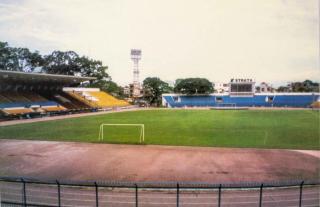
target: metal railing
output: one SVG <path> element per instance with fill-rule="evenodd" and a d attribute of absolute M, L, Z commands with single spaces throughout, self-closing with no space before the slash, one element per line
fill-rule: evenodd
<path fill-rule="evenodd" d="M 250 182 L 217 184 L 189 182 L 128 182 L 106 181 L 78 181 L 54 180 L 13 177 L 0 177 L 0 184 L 1 192 L 0 196 L 1 206 L 45 206 L 49 207 L 64 206 L 160 206 L 215 206 L 219 207 L 224 206 L 297 206 L 319 206 L 319 197 L 320 189 L 319 180 L 299 181 L 272 182 L 260 183 Z"/>

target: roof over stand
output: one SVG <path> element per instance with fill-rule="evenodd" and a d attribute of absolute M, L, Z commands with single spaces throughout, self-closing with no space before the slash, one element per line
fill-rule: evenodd
<path fill-rule="evenodd" d="M 41 73 L 33 73 L 14 71 L 0 70 L 0 90 L 10 90 L 14 88 L 29 87 L 35 87 L 39 89 L 46 89 L 59 87 L 73 86 L 77 85 L 82 82 L 93 80 L 97 79 L 93 77 L 82 77 L 66 75 L 49 74 Z"/>

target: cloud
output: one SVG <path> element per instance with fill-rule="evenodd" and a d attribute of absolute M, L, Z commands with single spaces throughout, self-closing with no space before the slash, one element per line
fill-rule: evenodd
<path fill-rule="evenodd" d="M 123 84 L 131 82 L 132 78 L 132 65 L 129 55 L 130 48 L 141 48 L 143 54 L 141 64 L 141 79 L 148 76 L 158 76 L 166 80 L 172 80 L 182 77 L 206 77 L 213 81 L 227 81 L 232 77 L 244 77 L 254 78 L 258 81 L 283 82 L 307 79 L 319 80 L 320 75 L 319 66 L 319 19 L 318 12 L 319 6 L 317 0 L 302 1 L 296 0 L 285 1 L 271 0 L 219 0 L 215 1 L 203 0 L 196 1 L 144 0 L 131 1 L 127 0 L 89 1 L 85 0 L 53 1 L 30 0 L 22 1 L 2 1 L 0 3 L 0 39 L 16 46 L 25 46 L 46 53 L 57 49 L 62 50 L 74 50 L 82 54 L 103 60 L 109 67 L 111 75 L 116 82 Z"/>

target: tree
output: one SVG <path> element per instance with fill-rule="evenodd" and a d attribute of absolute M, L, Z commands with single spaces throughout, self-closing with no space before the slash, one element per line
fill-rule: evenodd
<path fill-rule="evenodd" d="M 45 61 L 45 64 L 44 69 L 46 73 L 55 74 L 71 75 L 75 75 L 76 73 L 80 73 L 81 69 L 77 61 L 79 57 L 79 56 L 76 52 L 72 51 L 65 51 L 67 52 L 59 51 L 55 51 L 51 53 L 51 54 L 44 57 Z"/>
<path fill-rule="evenodd" d="M 286 86 L 281 86 L 276 90 L 279 92 L 319 92 L 319 83 L 311 81 L 312 80 L 306 80 L 302 82 L 293 82 L 289 84 Z"/>
<path fill-rule="evenodd" d="M 18 65 L 18 70 L 21 71 L 28 72 L 32 72 L 36 67 L 40 67 L 43 66 L 44 61 L 42 57 L 39 53 L 38 51 L 32 52 L 27 48 L 14 48 L 13 50 L 15 53 L 17 59 Z"/>
<path fill-rule="evenodd" d="M 0 42 L 0 69 L 3 70 L 8 70 L 12 71 L 17 70 L 18 63 L 14 53 L 12 49 L 12 48 L 9 47 L 7 42 Z"/>
<path fill-rule="evenodd" d="M 88 87 L 94 87 L 99 88 L 103 91 L 109 93 L 118 98 L 124 98 L 123 89 L 114 82 L 111 79 L 107 72 L 108 67 L 103 65 L 102 61 L 90 59 L 89 57 L 84 56 L 76 58 L 76 61 L 80 69 L 79 72 L 82 76 L 91 77 L 95 77 L 96 79 L 97 80 L 89 81 L 91 82 L 85 86 Z"/>
<path fill-rule="evenodd" d="M 102 61 L 91 59 L 89 57 L 83 56 L 80 57 L 76 52 L 72 51 L 65 51 L 67 52 L 59 51 L 53 51 L 52 54 L 45 56 L 45 63 L 44 70 L 48 73 L 57 74 L 72 75 L 76 75 L 90 77 L 95 77 L 98 79 L 92 82 L 92 84 L 102 80 L 108 81 L 110 78 L 107 72 L 108 67 L 103 65 Z"/>
<path fill-rule="evenodd" d="M 162 99 L 161 95 L 164 93 L 167 93 L 172 92 L 172 88 L 169 85 L 169 84 L 163 81 L 159 78 L 155 77 L 147 77 L 143 82 L 144 99 L 151 105 L 153 105 L 160 106 L 161 104 Z"/>
<path fill-rule="evenodd" d="M 177 85 L 183 80 L 185 79 L 176 79 L 175 84 L 176 85 Z"/>
<path fill-rule="evenodd" d="M 91 59 L 89 57 L 83 56 L 82 57 L 78 57 L 76 60 L 76 62 L 79 68 L 80 68 L 79 71 L 82 76 L 92 77 L 96 77 L 98 82 L 99 81 L 101 80 L 105 80 L 107 81 L 111 79 L 107 72 L 108 67 L 103 65 L 102 61 Z"/>
<path fill-rule="evenodd" d="M 44 61 L 42 57 L 39 53 L 38 51 L 32 52 L 27 48 L 19 48 L 9 47 L 8 43 L 4 42 L 0 42 L 0 69 L 13 71 L 17 71 L 32 72 L 35 68 L 43 65 Z"/>
<path fill-rule="evenodd" d="M 9 47 L 8 43 L 4 42 L 0 42 L 0 69 L 15 71 L 33 72 L 36 67 L 41 67 L 43 72 L 52 74 L 73 75 L 90 77 L 94 77 L 97 79 L 88 83 L 84 84 L 84 86 L 89 87 L 101 87 L 104 91 L 121 96 L 122 90 L 115 82 L 112 82 L 110 77 L 107 72 L 108 66 L 103 65 L 102 61 L 92 59 L 88 57 L 84 56 L 79 56 L 76 52 L 72 51 L 54 51 L 50 54 L 45 56 L 41 56 L 37 50 L 33 52 L 26 48 L 21 48 Z"/>
<path fill-rule="evenodd" d="M 305 92 L 319 92 L 319 83 L 311 81 L 312 80 L 304 80 L 306 81 L 302 82 L 303 87 Z"/>
<path fill-rule="evenodd" d="M 278 87 L 279 88 L 275 91 L 280 92 L 290 92 L 290 87 L 286 86 L 282 86 Z"/>
<path fill-rule="evenodd" d="M 204 78 L 189 78 L 185 79 L 178 79 L 176 82 L 174 89 L 175 92 L 178 93 L 193 95 L 194 94 L 206 94 L 211 93 L 214 91 L 213 84 L 208 80 Z"/>

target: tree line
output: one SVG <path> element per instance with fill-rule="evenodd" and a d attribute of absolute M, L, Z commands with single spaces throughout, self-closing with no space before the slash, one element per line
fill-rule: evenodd
<path fill-rule="evenodd" d="M 288 85 L 278 87 L 277 92 L 318 92 L 320 91 L 319 84 L 318 82 L 314 82 L 310 80 L 306 80 L 302 82 L 294 82 L 287 84 Z"/>
<path fill-rule="evenodd" d="M 158 106 L 161 105 L 162 98 L 162 94 L 167 93 L 173 93 L 171 92 L 190 95 L 203 94 L 208 94 L 214 92 L 213 84 L 208 79 L 204 78 L 195 78 L 177 79 L 174 86 L 169 86 L 169 84 L 156 77 L 147 77 L 143 82 L 144 98 L 149 104 Z"/>
<path fill-rule="evenodd" d="M 144 95 L 145 100 L 152 105 L 157 105 L 157 106 L 161 105 L 162 94 L 167 93 L 176 93 L 190 95 L 195 95 L 200 94 L 198 95 L 209 94 L 215 92 L 212 82 L 205 78 L 195 78 L 177 79 L 174 86 L 170 88 L 169 84 L 156 77 L 148 78 L 143 81 Z M 302 82 L 293 82 L 285 86 L 278 87 L 275 91 L 280 92 L 319 92 L 319 83 L 306 80 Z"/>

